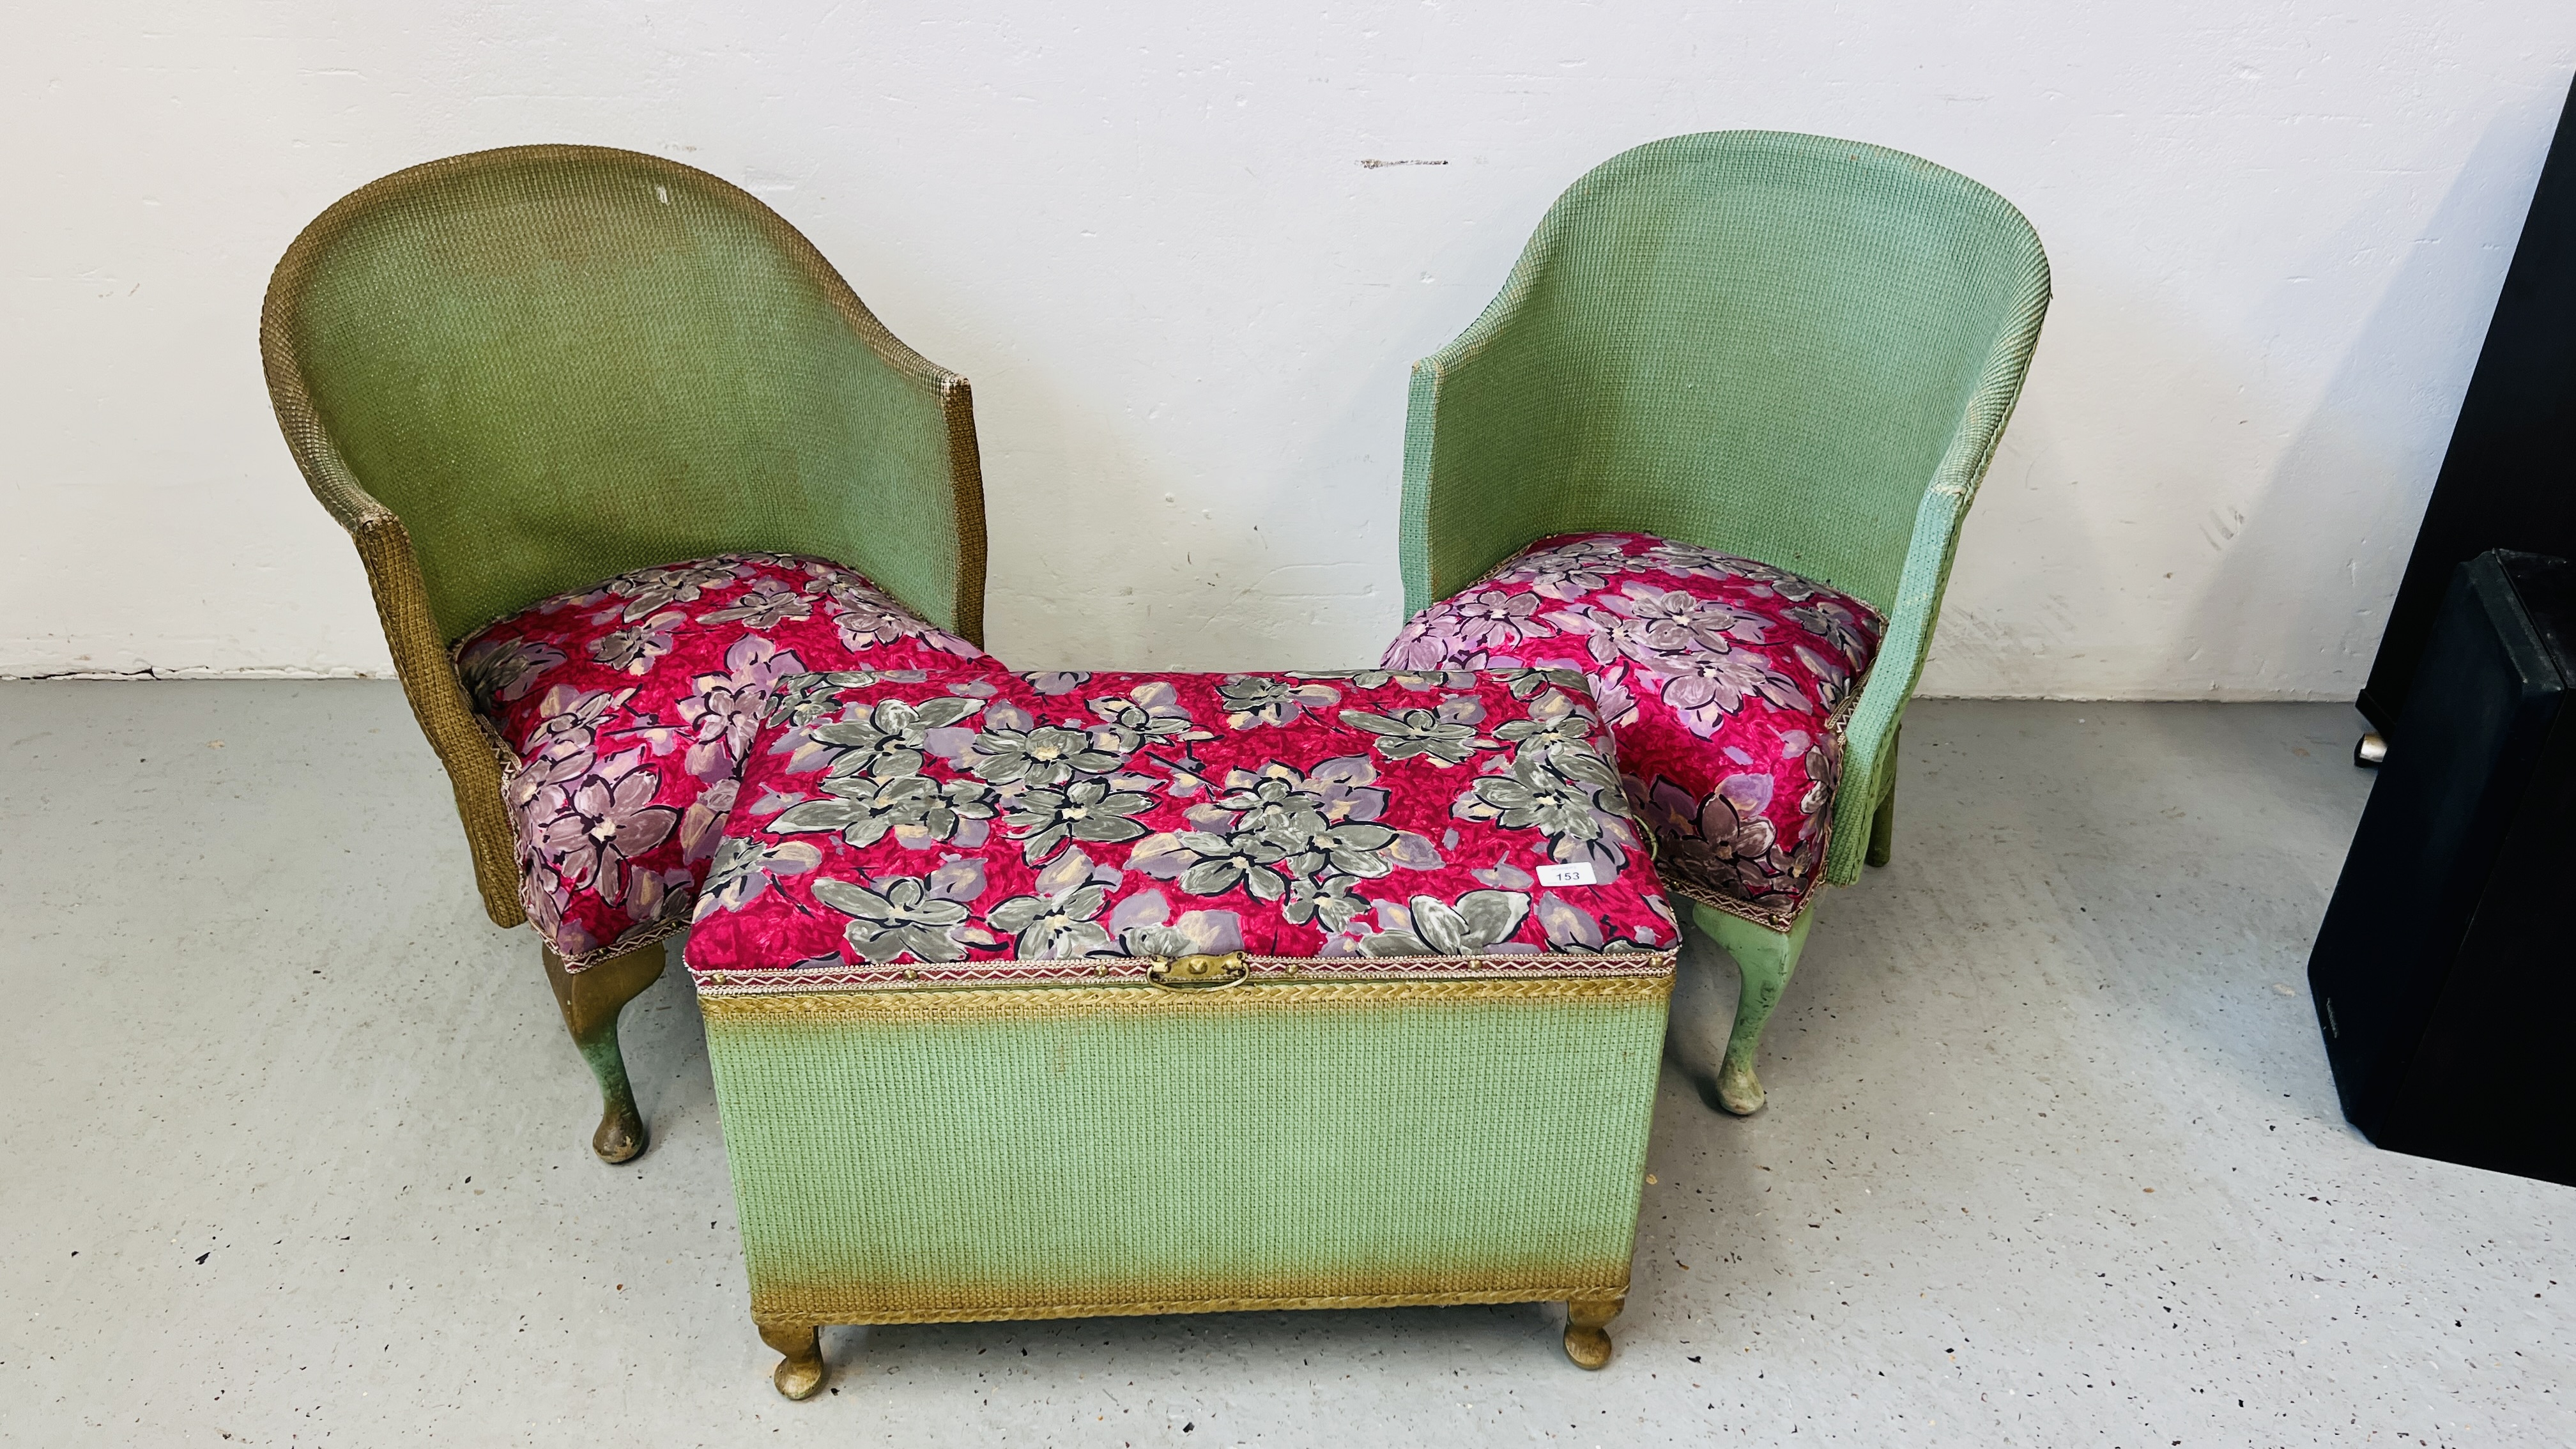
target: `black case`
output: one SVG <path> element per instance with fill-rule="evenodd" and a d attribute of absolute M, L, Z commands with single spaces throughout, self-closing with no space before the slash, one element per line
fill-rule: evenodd
<path fill-rule="evenodd" d="M 2449 445 L 2358 707 L 2393 744 L 2405 736 L 2403 720 L 2417 671 L 2454 568 L 2493 547 L 2576 557 L 2576 92 L 2570 92 Z"/>
<path fill-rule="evenodd" d="M 2310 959 L 2309 978 L 2345 1114 L 2380 1147 L 2576 1185 L 2576 714 L 2568 695 L 2576 676 L 2576 564 L 2497 549 L 2457 567 L 2399 724 L 2404 743 L 2378 777 Z"/>

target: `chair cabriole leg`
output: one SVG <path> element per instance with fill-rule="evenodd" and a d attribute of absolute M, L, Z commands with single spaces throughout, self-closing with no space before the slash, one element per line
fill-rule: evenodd
<path fill-rule="evenodd" d="M 1567 1326 L 1564 1333 L 1564 1349 L 1570 1360 L 1585 1370 L 1601 1370 L 1610 1360 L 1614 1349 L 1605 1328 L 1624 1308 L 1625 1294 L 1614 1296 L 1572 1300 L 1567 1303 Z"/>
<path fill-rule="evenodd" d="M 1873 867 L 1886 865 L 1891 858 L 1893 822 L 1896 793 L 1892 784 L 1873 813 L 1865 861 Z"/>
<path fill-rule="evenodd" d="M 1759 1110 L 1767 1097 L 1754 1070 L 1761 1033 L 1795 969 L 1812 920 L 1811 912 L 1802 911 L 1788 933 L 1776 932 L 1705 905 L 1694 906 L 1694 921 L 1737 962 L 1742 983 L 1732 1031 L 1719 1069 L 1714 1079 L 1692 1071 L 1693 1082 L 1708 1105 L 1739 1116 Z"/>
<path fill-rule="evenodd" d="M 1897 770 L 1901 740 L 1901 727 L 1890 739 L 1885 760 L 1886 773 L 1883 792 L 1873 812 L 1864 863 L 1873 867 L 1887 865 L 1892 855 L 1892 839 Z"/>
<path fill-rule="evenodd" d="M 801 1400 L 811 1397 L 822 1387 L 827 1372 L 819 1347 L 819 1328 L 815 1326 L 757 1323 L 759 1334 L 768 1346 L 783 1356 L 773 1375 L 773 1382 L 779 1393 L 790 1400 Z"/>
<path fill-rule="evenodd" d="M 660 978 L 664 962 L 663 947 L 657 942 L 601 961 L 576 974 L 565 971 L 561 958 L 550 946 L 542 948 L 546 970 L 569 1033 L 600 1084 L 604 1111 L 593 1139 L 594 1152 L 612 1165 L 632 1160 L 645 1150 L 648 1136 L 625 1069 L 617 1033 L 618 1018 L 625 1005 Z"/>

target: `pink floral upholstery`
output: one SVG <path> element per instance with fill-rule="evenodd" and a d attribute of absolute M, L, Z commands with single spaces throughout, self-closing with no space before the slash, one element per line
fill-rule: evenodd
<path fill-rule="evenodd" d="M 725 840 L 698 904 L 687 960 L 706 989 L 903 986 L 916 982 L 1141 977 L 1153 958 L 1246 951 L 1255 971 L 1357 976 L 1506 969 L 1535 974 L 1639 974 L 1668 969 L 1679 927 L 1653 879 L 1579 675 L 1372 672 L 1358 675 L 1012 674 L 963 667 L 922 680 L 813 677 L 781 691 L 749 761 Z"/>
<path fill-rule="evenodd" d="M 769 695 L 781 679 L 813 670 L 918 671 L 983 656 L 973 645 L 928 625 L 855 572 L 825 561 L 770 554 L 732 554 L 626 573 L 579 594 L 552 598 L 469 636 L 457 648 L 458 668 L 479 710 L 507 749 L 504 789 L 517 832 L 524 907 L 538 931 L 574 969 L 680 927 L 716 847 L 746 753 Z"/>
<path fill-rule="evenodd" d="M 1615 741 L 1626 795 L 1657 839 L 1658 868 L 1668 889 L 1760 923 L 1785 930 L 1802 907 L 1823 861 L 1840 763 L 1842 717 L 1878 648 L 1882 621 L 1863 601 L 1791 573 L 1705 548 L 1632 533 L 1594 533 L 1541 539 L 1486 580 L 1413 616 L 1384 656 L 1391 669 L 1572 667 L 1584 671 Z"/>

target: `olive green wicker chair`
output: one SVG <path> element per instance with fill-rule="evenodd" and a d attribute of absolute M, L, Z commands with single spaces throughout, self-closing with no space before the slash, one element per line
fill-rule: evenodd
<path fill-rule="evenodd" d="M 756 198 L 714 176 L 661 158 L 608 148 L 541 144 L 438 159 L 375 181 L 334 204 L 296 239 L 275 271 L 260 323 L 267 382 L 286 441 L 314 494 L 355 539 L 406 696 L 453 785 L 486 911 L 503 928 L 524 920 L 498 756 L 479 726 L 449 652 L 455 640 L 533 603 L 631 569 L 744 549 L 817 556 L 858 570 L 930 622 L 980 643 L 985 558 L 981 483 L 968 384 L 888 333 L 808 240 Z M 571 974 L 549 946 L 544 961 L 568 1028 L 598 1078 L 606 1109 L 593 1145 L 612 1162 L 640 1153 L 645 1141 L 616 1038 L 618 1012 L 661 973 L 658 941 Z"/>
<path fill-rule="evenodd" d="M 1720 132 L 1670 138 L 1626 151 L 1579 179 L 1549 211 L 1495 300 L 1468 330 L 1412 369 L 1400 547 L 1409 614 L 1461 590 L 1536 539 L 1560 533 L 1631 530 L 1711 547 L 1799 573 L 1867 600 L 1888 620 L 1883 643 L 1850 716 L 1824 879 L 1839 886 L 1889 857 L 1899 722 L 1918 679 L 1965 514 L 2017 398 L 2049 298 L 2049 269 L 2034 231 L 2014 208 L 1977 183 L 1911 155 L 1859 143 L 1783 132 Z M 1812 901 L 1782 933 L 1702 904 L 1695 919 L 1741 966 L 1743 983 L 1728 1046 L 1714 1074 L 1684 1058 L 1705 1098 L 1739 1114 L 1762 1105 L 1754 1058 L 1761 1030 L 1793 971 L 1812 917 Z"/>

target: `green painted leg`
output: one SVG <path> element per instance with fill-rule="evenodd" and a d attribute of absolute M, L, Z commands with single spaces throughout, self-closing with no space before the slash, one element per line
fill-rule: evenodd
<path fill-rule="evenodd" d="M 1865 854 L 1865 864 L 1875 867 L 1887 865 L 1891 857 L 1897 762 L 1901 745 L 1901 727 L 1890 740 L 1886 764 L 1888 773 L 1883 793 L 1873 813 L 1868 844 Z"/>
<path fill-rule="evenodd" d="M 1740 1117 L 1761 1109 L 1766 1096 L 1754 1069 L 1760 1035 L 1794 971 L 1812 921 L 1812 910 L 1802 911 L 1787 934 L 1773 931 L 1705 905 L 1694 905 L 1696 923 L 1737 962 L 1742 983 L 1733 1028 L 1720 1068 L 1714 1080 L 1692 1073 L 1704 1102 Z"/>
<path fill-rule="evenodd" d="M 617 1034 L 618 1017 L 626 1003 L 657 981 L 665 965 L 663 947 L 659 942 L 602 961 L 574 975 L 565 971 L 560 957 L 549 947 L 542 949 L 546 970 L 568 1030 L 599 1083 L 603 1099 L 603 1116 L 592 1140 L 595 1153 L 611 1164 L 629 1161 L 644 1152 L 648 1137 L 625 1070 Z"/>
<path fill-rule="evenodd" d="M 1873 814 L 1869 842 L 1865 856 L 1866 863 L 1871 866 L 1885 866 L 1891 858 L 1895 791 L 1892 784 Z"/>

